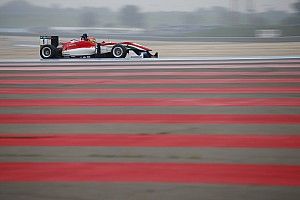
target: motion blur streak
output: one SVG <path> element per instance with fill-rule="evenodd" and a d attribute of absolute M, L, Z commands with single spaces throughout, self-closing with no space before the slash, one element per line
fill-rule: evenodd
<path fill-rule="evenodd" d="M 59 88 L 23 88 L 15 87 L 13 88 L 1 88 L 0 94 L 190 94 L 202 94 L 200 93 L 207 94 L 253 94 L 266 93 L 270 94 L 274 93 L 275 94 L 300 93 L 300 87 L 242 87 L 238 88 L 230 87 L 216 88 L 212 87 L 206 88 L 161 88 L 163 87 L 157 88 L 84 88 L 86 89 L 72 88 L 65 89 Z"/>
<path fill-rule="evenodd" d="M 0 74 L 0 77 L 87 77 L 85 76 L 94 77 L 98 77 L 96 76 L 105 77 L 112 77 L 116 76 L 120 77 L 127 76 L 200 76 L 198 77 L 207 76 L 291 76 L 300 75 L 300 72 L 296 71 L 287 71 L 285 72 L 126 72 L 117 72 L 109 73 L 105 72 L 101 73 L 84 73 L 80 72 L 72 73 L 73 72 L 67 73 L 49 73 L 45 74 L 41 73 L 28 73 L 24 74 L 10 73 L 4 73 Z"/>
<path fill-rule="evenodd" d="M 26 85 L 30 84 L 53 85 L 57 84 L 72 85 L 84 85 L 82 84 L 91 85 L 107 85 L 130 84 L 190 84 L 213 83 L 217 84 L 218 83 L 300 83 L 300 79 L 295 78 L 283 79 L 273 79 L 268 79 L 139 79 L 132 80 L 130 79 L 123 79 L 119 80 L 111 79 L 58 79 L 52 80 L 48 79 L 38 80 L 0 80 L 0 84 L 21 84 Z"/>
<path fill-rule="evenodd" d="M 10 107 L 14 106 L 18 107 L 39 106 L 66 106 L 64 107 L 73 106 L 300 106 L 300 98 L 242 98 L 208 98 L 188 98 L 180 99 L 162 98 L 136 99 L 135 98 L 129 99 L 113 99 L 107 98 L 109 99 L 34 99 L 36 100 L 28 99 L 8 99 L 0 100 L 0 107 Z"/>
<path fill-rule="evenodd" d="M 84 135 L 76 134 L 66 135 L 62 134 L 52 135 L 22 134 L 18 135 L 8 134 L 0 134 L 0 146 L 78 146 L 93 146 L 116 147 L 202 147 L 208 147 L 249 148 L 300 148 L 300 136 L 292 135 L 265 136 L 253 135 L 204 135 L 177 134 L 175 135 L 141 135 L 119 134 L 103 134 L 99 135 L 85 134 Z"/>
<path fill-rule="evenodd" d="M 225 115 L 219 114 L 198 115 L 188 114 L 121 114 L 61 114 L 57 115 L 53 114 L 0 114 L 0 124 L 50 124 L 54 123 L 61 124 L 86 124 L 109 123 L 134 123 L 157 124 L 180 124 L 184 123 L 199 124 L 300 124 L 300 115 L 281 115 L 263 114 L 257 115 L 223 114 Z"/>

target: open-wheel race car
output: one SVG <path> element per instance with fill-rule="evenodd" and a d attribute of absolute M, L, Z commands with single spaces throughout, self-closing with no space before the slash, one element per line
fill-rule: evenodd
<path fill-rule="evenodd" d="M 58 58 L 125 58 L 131 51 L 138 57 L 143 58 L 158 58 L 158 53 L 152 54 L 149 52 L 153 51 L 149 48 L 133 42 L 119 42 L 121 43 L 113 42 L 105 42 L 105 41 L 98 43 L 94 37 L 90 37 L 89 38 L 87 34 L 83 34 L 79 40 L 75 39 L 65 42 L 59 43 L 59 36 L 40 36 L 40 54 L 41 58 L 45 59 Z"/>

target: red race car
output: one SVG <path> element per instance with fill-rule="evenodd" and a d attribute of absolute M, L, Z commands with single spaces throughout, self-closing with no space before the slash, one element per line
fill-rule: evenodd
<path fill-rule="evenodd" d="M 59 43 L 59 36 L 40 36 L 40 54 L 41 58 L 45 59 L 56 58 L 125 58 L 130 52 L 134 52 L 136 57 L 145 58 L 158 58 L 158 53 L 152 54 L 149 52 L 153 51 L 149 48 L 136 43 L 130 42 L 123 42 L 119 43 L 115 42 L 105 42 L 105 41 L 98 43 L 94 37 L 90 37 L 89 38 L 87 34 L 83 34 L 79 40 L 73 39 L 67 42 Z"/>

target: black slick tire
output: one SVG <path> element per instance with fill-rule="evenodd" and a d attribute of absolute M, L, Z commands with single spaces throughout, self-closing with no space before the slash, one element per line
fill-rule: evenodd
<path fill-rule="evenodd" d="M 125 58 L 127 54 L 127 50 L 125 46 L 124 48 L 124 46 L 120 44 L 117 44 L 112 48 L 111 53 L 112 57 L 115 58 Z"/>
<path fill-rule="evenodd" d="M 57 54 L 57 49 L 52 45 L 45 45 L 41 47 L 40 50 L 40 56 L 44 59 L 46 59 L 55 58 Z"/>

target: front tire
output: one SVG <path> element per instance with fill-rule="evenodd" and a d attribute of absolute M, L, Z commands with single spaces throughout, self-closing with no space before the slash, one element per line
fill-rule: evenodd
<path fill-rule="evenodd" d="M 125 58 L 127 54 L 127 50 L 123 45 L 119 44 L 115 45 L 112 49 L 111 53 L 114 58 Z"/>
<path fill-rule="evenodd" d="M 56 57 L 57 53 L 56 52 L 56 48 L 52 45 L 44 45 L 46 46 L 42 46 L 40 50 L 40 56 L 44 59 L 48 59 Z"/>

